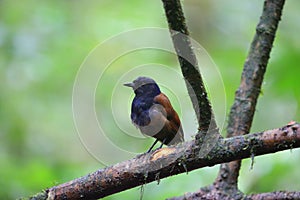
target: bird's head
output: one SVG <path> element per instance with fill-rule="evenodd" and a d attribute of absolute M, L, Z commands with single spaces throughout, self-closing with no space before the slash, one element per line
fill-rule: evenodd
<path fill-rule="evenodd" d="M 136 79 L 131 83 L 125 83 L 124 86 L 131 87 L 134 91 L 137 96 L 146 95 L 150 95 L 154 97 L 159 94 L 161 93 L 159 87 L 154 80 L 148 77 L 139 77 Z"/>

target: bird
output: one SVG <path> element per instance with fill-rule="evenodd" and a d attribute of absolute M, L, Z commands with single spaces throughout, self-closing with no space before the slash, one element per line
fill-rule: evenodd
<path fill-rule="evenodd" d="M 133 82 L 122 84 L 125 86 L 130 87 L 134 90 L 135 96 L 132 102 L 131 109 L 131 118 L 132 122 L 141 132 L 143 134 L 156 138 L 155 142 L 152 145 L 146 153 L 149 153 L 159 140 L 161 142 L 160 149 L 164 145 L 171 145 L 180 143 L 184 141 L 184 135 L 183 131 L 179 117 L 177 113 L 172 106 L 170 100 L 166 95 L 162 93 L 158 85 L 152 78 L 148 77 L 141 76 L 136 78 Z"/>

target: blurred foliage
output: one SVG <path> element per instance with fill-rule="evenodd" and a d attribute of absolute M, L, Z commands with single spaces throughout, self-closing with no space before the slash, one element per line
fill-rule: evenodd
<path fill-rule="evenodd" d="M 28 0 L 19 2 L 4 0 L 0 2 L 0 129 L 0 199 L 12 199 L 33 194 L 43 189 L 84 175 L 104 166 L 91 156 L 83 146 L 76 132 L 72 116 L 72 87 L 79 67 L 89 53 L 96 45 L 110 37 L 121 32 L 141 27 L 167 27 L 161 3 L 157 1 L 139 1 L 135 0 L 114 2 L 104 1 L 36 1 Z M 221 3 L 217 0 L 207 1 L 186 0 L 183 3 L 191 36 L 204 46 L 218 67 L 224 83 L 226 95 L 226 112 L 228 113 L 234 97 L 234 93 L 239 84 L 242 67 L 262 9 L 263 2 L 258 0 L 245 2 L 231 0 Z M 286 3 L 266 75 L 253 124 L 252 132 L 279 127 L 292 120 L 300 121 L 300 95 L 298 75 L 300 74 L 300 43 L 297 35 L 300 29 L 299 1 L 287 1 Z M 240 188 L 247 193 L 281 190 L 300 190 L 298 167 L 300 150 L 292 150 L 255 158 L 254 169 L 250 170 L 250 159 L 245 160 L 240 177 Z M 212 182 L 219 167 L 215 166 L 172 177 L 161 181 L 159 185 L 152 183 L 145 186 L 144 199 L 159 199 L 181 195 L 185 192 L 191 192 Z M 178 64 L 167 55 L 148 52 L 128 59 L 119 59 L 119 65 L 130 71 L 130 66 L 146 63 L 147 57 L 152 57 L 156 62 L 174 66 L 173 69 L 179 71 Z M 120 74 L 118 70 L 107 73 L 106 87 L 100 89 L 99 95 L 105 96 L 106 101 L 102 106 L 96 105 L 99 109 L 109 104 L 111 92 L 109 90 L 115 86 Z M 124 192 L 110 196 L 104 199 L 136 199 L 140 196 L 138 187 Z M 189 125 L 184 123 L 185 130 L 191 134 L 195 132 L 196 122 L 191 109 L 183 106 L 182 111 L 189 110 L 190 117 L 182 121 L 189 121 Z M 121 139 L 121 145 L 135 147 L 142 153 L 153 140 L 147 139 L 145 143 L 135 144 L 130 139 Z M 154 79 L 168 79 L 168 74 L 161 70 Z M 126 43 L 106 50 L 112 53 Z M 132 127 L 128 116 L 124 122 L 128 127 Z M 121 130 L 111 127 L 112 132 L 121 134 Z M 116 97 L 123 100 L 125 91 Z M 128 115 L 129 107 L 122 110 Z M 176 98 L 171 99 L 177 108 Z M 113 141 L 119 137 L 112 134 Z M 108 108 L 102 112 L 109 112 Z"/>

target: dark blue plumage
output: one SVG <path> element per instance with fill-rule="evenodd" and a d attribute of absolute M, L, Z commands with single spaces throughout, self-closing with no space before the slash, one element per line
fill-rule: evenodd
<path fill-rule="evenodd" d="M 150 123 L 149 111 L 150 109 L 154 104 L 153 100 L 155 96 L 159 95 L 161 93 L 159 87 L 154 83 L 149 83 L 135 89 L 134 91 L 136 95 L 134 99 L 133 99 L 131 111 L 131 118 L 134 124 L 138 126 L 145 126 Z"/>
<path fill-rule="evenodd" d="M 139 128 L 142 133 L 156 138 L 157 139 L 154 143 L 149 150 L 150 151 L 157 142 L 160 141 L 164 144 L 169 145 L 178 143 L 184 141 L 183 137 L 183 133 L 179 118 L 176 112 L 173 108 L 167 96 L 160 92 L 159 87 L 153 79 L 146 77 L 139 77 L 131 83 L 124 84 L 125 86 L 132 87 L 135 93 L 135 96 L 132 103 L 131 114 L 131 119 L 135 126 Z"/>

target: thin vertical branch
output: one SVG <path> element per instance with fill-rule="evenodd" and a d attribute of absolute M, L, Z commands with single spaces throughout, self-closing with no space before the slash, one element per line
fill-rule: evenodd
<path fill-rule="evenodd" d="M 203 133 L 207 131 L 209 128 L 214 129 L 216 128 L 216 124 L 212 110 L 211 105 L 207 97 L 207 93 L 203 83 L 203 80 L 200 73 L 195 53 L 194 53 L 190 39 L 188 35 L 189 35 L 181 5 L 180 0 L 162 0 L 172 39 L 174 47 L 176 51 L 181 68 L 181 70 L 185 80 L 188 92 L 192 102 L 197 118 L 199 127 L 199 131 Z"/>
<path fill-rule="evenodd" d="M 227 129 L 227 137 L 232 137 L 232 136 L 248 134 L 250 130 L 255 111 L 257 100 L 260 93 L 261 87 L 268 62 L 278 24 L 280 20 L 285 0 L 265 0 L 262 14 L 259 22 L 256 28 L 256 33 L 252 42 L 248 56 L 244 65 L 240 85 L 236 92 L 234 102 L 229 115 L 229 121 Z M 226 185 L 231 185 L 237 188 L 237 184 L 241 162 L 242 161 L 232 161 L 234 162 L 222 164 L 220 170 L 219 175 L 215 184 L 218 184 L 222 182 L 227 183 Z"/>

